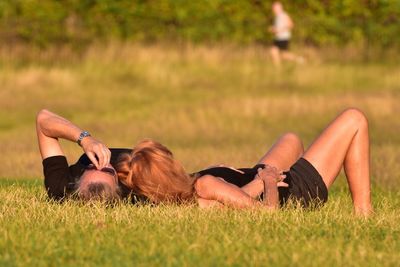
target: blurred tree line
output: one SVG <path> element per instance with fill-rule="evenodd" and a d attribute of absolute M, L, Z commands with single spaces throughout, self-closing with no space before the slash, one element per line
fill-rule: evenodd
<path fill-rule="evenodd" d="M 144 42 L 168 41 L 212 42 L 222 41 L 242 44 L 257 43 L 269 43 L 272 37 L 267 31 L 267 27 L 272 24 L 271 1 L 259 0 L 197 0 L 193 1 L 181 0 L 0 0 L 0 40 L 2 44 L 28 43 L 44 47 L 55 44 L 70 44 L 85 45 L 95 41 L 120 40 L 130 40 Z M 297 0 L 295 1 L 282 1 L 285 7 L 291 15 L 296 25 L 294 37 L 296 42 L 316 46 L 333 45 L 338 46 L 350 44 L 365 46 L 392 47 L 400 47 L 400 0 Z"/>

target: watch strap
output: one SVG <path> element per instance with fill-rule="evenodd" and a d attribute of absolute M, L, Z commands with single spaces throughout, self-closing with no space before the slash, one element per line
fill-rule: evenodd
<path fill-rule="evenodd" d="M 78 140 L 77 141 L 78 145 L 81 146 L 81 141 L 82 143 L 83 138 L 91 136 L 91 134 L 87 131 L 83 131 L 79 136 Z"/>

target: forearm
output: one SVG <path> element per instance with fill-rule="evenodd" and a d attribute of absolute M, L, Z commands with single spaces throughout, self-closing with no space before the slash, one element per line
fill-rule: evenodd
<path fill-rule="evenodd" d="M 263 202 L 266 207 L 267 205 L 267 208 L 274 210 L 278 208 L 279 202 L 279 195 L 278 191 L 277 182 L 273 179 L 265 179 L 264 182 L 264 197 Z"/>
<path fill-rule="evenodd" d="M 48 137 L 57 139 L 60 138 L 75 142 L 79 137 L 79 136 L 82 131 L 82 129 L 66 119 L 62 117 L 47 110 L 42 110 L 38 113 L 37 120 L 37 128 L 39 132 Z"/>
<path fill-rule="evenodd" d="M 195 185 L 195 189 L 198 197 L 203 199 L 210 200 L 214 200 L 219 202 L 225 205 L 228 205 L 237 208 L 246 208 L 260 206 L 261 204 L 260 202 L 255 200 L 248 195 L 240 188 L 232 184 L 230 184 L 219 178 L 209 175 L 205 175 L 198 179 Z"/>
<path fill-rule="evenodd" d="M 240 188 L 242 190 L 253 199 L 259 197 L 263 191 L 264 189 L 264 184 L 262 180 L 260 179 L 254 179 L 249 183 Z"/>
<path fill-rule="evenodd" d="M 214 198 L 220 202 L 226 205 L 228 205 L 235 208 L 249 208 L 260 207 L 261 205 L 260 201 L 258 201 L 252 198 L 245 193 L 242 190 L 240 194 L 239 191 L 237 193 L 231 194 L 217 194 L 219 195 Z M 239 187 L 238 190 L 240 190 Z"/>
<path fill-rule="evenodd" d="M 37 133 L 40 152 L 43 159 L 53 156 L 64 155 L 58 140 L 60 138 L 76 142 L 79 138 L 82 148 L 91 161 L 98 169 L 106 166 L 110 163 L 111 151 L 102 143 L 89 135 L 84 136 L 84 138 L 80 138 L 82 131 L 83 130 L 66 119 L 46 110 L 41 110 L 38 114 L 36 124 L 37 122 Z"/>

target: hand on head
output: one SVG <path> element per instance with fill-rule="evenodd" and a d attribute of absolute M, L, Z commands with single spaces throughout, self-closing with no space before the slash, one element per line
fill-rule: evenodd
<path fill-rule="evenodd" d="M 99 141 L 90 136 L 83 139 L 81 143 L 83 149 L 86 154 L 91 161 L 96 167 L 97 169 L 101 169 L 108 166 L 109 165 L 111 156 L 111 152 L 106 145 L 105 145 Z"/>

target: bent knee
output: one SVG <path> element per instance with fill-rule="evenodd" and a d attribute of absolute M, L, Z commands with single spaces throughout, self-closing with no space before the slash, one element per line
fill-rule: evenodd
<path fill-rule="evenodd" d="M 282 138 L 289 141 L 292 145 L 292 146 L 297 148 L 299 151 L 299 153 L 302 153 L 304 149 L 303 143 L 300 137 L 296 133 L 290 132 L 286 132 L 288 133 L 283 134 Z"/>
<path fill-rule="evenodd" d="M 345 116 L 354 123 L 361 126 L 363 125 L 367 126 L 368 124 L 368 120 L 366 116 L 360 109 L 356 108 L 347 108 L 342 114 Z"/>

